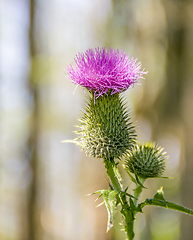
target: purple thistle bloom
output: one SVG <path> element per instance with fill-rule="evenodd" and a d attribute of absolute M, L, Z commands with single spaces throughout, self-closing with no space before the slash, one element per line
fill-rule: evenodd
<path fill-rule="evenodd" d="M 84 53 L 77 53 L 75 60 L 76 66 L 72 65 L 67 66 L 67 73 L 72 82 L 78 85 L 82 86 L 90 91 L 93 91 L 96 98 L 104 94 L 113 94 L 122 92 L 126 90 L 138 80 L 136 79 L 143 78 L 142 75 L 148 73 L 141 69 L 141 63 L 136 63 L 137 59 L 131 59 L 123 52 L 119 50 L 110 49 L 102 48 L 96 48 L 94 49 L 89 49 Z"/>

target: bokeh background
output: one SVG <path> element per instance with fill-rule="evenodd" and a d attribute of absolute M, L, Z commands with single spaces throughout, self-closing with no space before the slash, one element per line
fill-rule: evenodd
<path fill-rule="evenodd" d="M 75 86 L 68 81 L 64 70 L 78 52 L 82 52 L 89 48 L 102 47 L 109 47 L 122 49 L 129 55 L 138 59 L 149 73 L 133 89 L 127 90 L 124 94 L 129 103 L 133 119 L 137 125 L 138 139 L 142 141 L 152 140 L 157 142 L 164 147 L 170 157 L 167 163 L 166 176 L 171 176 L 172 179 L 147 180 L 146 184 L 147 188 L 141 198 L 152 197 L 157 189 L 163 186 L 167 199 L 193 209 L 193 18 L 193 1 L 189 0 L 1 0 L 0 5 L 0 106 L 0 240 L 122 240 L 126 237 L 119 231 L 121 218 L 117 213 L 115 227 L 106 233 L 107 214 L 104 205 L 96 209 L 98 202 L 94 202 L 96 196 L 86 196 L 86 194 L 107 187 L 107 178 L 102 161 L 86 157 L 77 146 L 60 142 L 65 139 L 72 139 L 76 136 L 73 132 L 85 98 L 84 89 L 78 88 L 73 95 Z M 193 240 L 193 217 L 168 210 L 152 207 L 146 207 L 143 214 L 137 214 L 136 233 L 136 240 Z M 130 183 L 128 177 L 124 184 Z"/>

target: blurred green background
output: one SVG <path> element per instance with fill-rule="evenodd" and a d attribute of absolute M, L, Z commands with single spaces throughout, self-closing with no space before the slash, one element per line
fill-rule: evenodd
<path fill-rule="evenodd" d="M 129 102 L 133 120 L 137 123 L 138 139 L 142 141 L 154 140 L 164 147 L 170 157 L 168 161 L 165 175 L 173 177 L 172 179 L 148 180 L 142 198 L 151 197 L 160 186 L 164 186 L 165 198 L 193 209 L 193 18 L 193 1 L 183 0 L 0 0 L 0 42 L 1 46 L 0 85 L 0 240 L 125 240 L 124 234 L 119 232 L 121 217 L 117 214 L 116 226 L 106 234 L 107 213 L 104 206 L 96 208 L 95 196 L 86 196 L 86 194 L 107 187 L 106 174 L 101 160 L 85 157 L 78 147 L 72 144 L 60 143 L 65 139 L 73 139 L 78 116 L 83 106 L 85 96 L 82 88 L 78 88 L 73 95 L 75 87 L 66 77 L 64 69 L 70 63 L 78 52 L 82 52 L 89 48 L 102 47 L 103 46 L 122 49 L 129 55 L 138 59 L 149 73 L 137 86 L 123 93 Z M 193 240 L 193 217 L 154 207 L 146 207 L 143 214 L 137 214 L 136 233 L 136 240 Z M 130 181 L 127 177 L 125 185 Z"/>

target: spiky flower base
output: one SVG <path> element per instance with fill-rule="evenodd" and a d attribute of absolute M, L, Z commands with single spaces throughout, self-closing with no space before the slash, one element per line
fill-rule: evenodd
<path fill-rule="evenodd" d="M 132 151 L 128 153 L 127 157 L 125 159 L 125 163 L 126 167 L 131 173 L 135 173 L 138 176 L 144 179 L 151 178 L 161 177 L 165 169 L 165 152 L 163 152 L 163 148 L 156 146 L 155 143 L 149 142 L 147 142 L 144 144 L 135 145 L 135 146 Z"/>
<path fill-rule="evenodd" d="M 129 151 L 132 147 L 134 143 L 135 139 L 135 131 L 133 126 L 130 121 L 130 118 L 127 111 L 126 106 L 120 94 L 117 94 L 101 96 L 94 100 L 94 95 L 92 92 L 87 101 L 86 107 L 82 117 L 79 119 L 80 123 L 80 130 L 76 133 L 80 134 L 79 141 L 80 139 L 80 144 L 85 151 L 87 155 L 91 155 L 94 157 L 106 159 L 115 158 L 120 158 Z"/>

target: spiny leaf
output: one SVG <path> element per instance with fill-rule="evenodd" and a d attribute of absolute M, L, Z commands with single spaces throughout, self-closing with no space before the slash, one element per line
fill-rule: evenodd
<path fill-rule="evenodd" d="M 141 203 L 140 206 L 141 210 L 145 205 L 152 205 L 166 208 L 182 212 L 188 214 L 193 215 L 193 210 L 187 208 L 180 205 L 176 204 L 172 202 L 166 201 L 155 199 L 146 199 L 145 202 Z"/>
<path fill-rule="evenodd" d="M 95 194 L 102 193 L 104 193 L 102 192 L 106 190 L 98 190 L 92 193 L 90 193 L 86 196 L 94 195 Z"/>
<path fill-rule="evenodd" d="M 116 204 L 117 193 L 118 194 L 115 190 L 104 190 L 103 195 L 103 199 L 107 210 L 108 216 L 107 228 L 107 232 L 113 227 L 115 214 Z"/>
<path fill-rule="evenodd" d="M 134 196 L 124 191 L 123 193 L 123 191 L 119 193 L 122 195 L 125 195 L 131 198 L 135 198 L 136 199 Z"/>
<path fill-rule="evenodd" d="M 154 196 L 154 198 L 152 199 L 147 199 L 138 206 L 139 210 L 143 211 L 142 210 L 142 208 L 147 205 L 152 205 L 166 208 L 182 212 L 188 214 L 193 215 L 193 210 L 187 208 L 175 203 L 171 202 L 165 200 L 163 193 L 163 188 L 160 188 Z"/>
<path fill-rule="evenodd" d="M 111 190 L 115 190 L 114 189 L 110 182 L 108 182 L 108 184 Z"/>
<path fill-rule="evenodd" d="M 116 207 L 118 204 L 116 203 L 120 201 L 116 199 L 118 195 L 117 191 L 113 190 L 99 190 L 90 194 L 87 195 L 90 195 L 99 194 L 98 198 L 95 200 L 97 200 L 102 196 L 103 196 L 103 200 L 105 204 L 107 211 L 108 215 L 107 228 L 107 232 L 113 227 L 115 214 Z M 104 203 L 100 203 L 97 207 L 102 205 Z"/>
<path fill-rule="evenodd" d="M 135 174 L 136 182 L 143 188 L 148 189 L 145 187 L 144 186 L 139 179 L 139 178 L 135 172 Z"/>
<path fill-rule="evenodd" d="M 97 191 L 86 195 L 88 196 L 96 194 L 100 193 L 98 194 L 100 195 L 96 198 L 95 202 L 96 201 L 103 195 L 103 191 L 106 191 L 104 190 L 99 190 Z"/>
<path fill-rule="evenodd" d="M 163 187 L 161 187 L 154 196 L 154 199 L 156 199 L 160 200 L 165 201 L 164 196 Z"/>
<path fill-rule="evenodd" d="M 129 171 L 124 164 L 123 167 L 131 178 L 132 181 L 136 184 L 137 184 L 137 181 L 136 180 Z"/>
<path fill-rule="evenodd" d="M 144 187 L 144 186 L 141 182 L 133 165 L 132 166 L 133 172 L 135 176 L 135 179 L 124 164 L 123 166 L 124 168 L 128 174 L 131 178 L 131 179 L 135 184 L 139 184 L 141 186 L 146 189 L 146 187 Z"/>
<path fill-rule="evenodd" d="M 134 203 L 132 199 L 132 198 L 129 199 L 130 207 L 133 211 L 135 208 L 136 208 Z"/>

